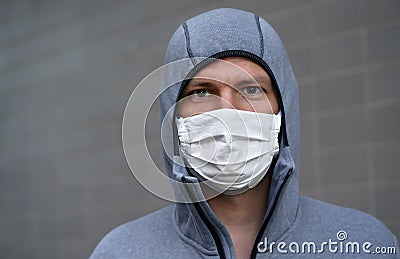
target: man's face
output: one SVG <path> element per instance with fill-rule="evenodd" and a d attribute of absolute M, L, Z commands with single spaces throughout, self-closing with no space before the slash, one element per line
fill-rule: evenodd
<path fill-rule="evenodd" d="M 200 70 L 190 81 L 187 86 L 183 89 L 178 106 L 178 115 L 181 117 L 187 117 L 213 110 L 226 108 L 265 113 L 272 113 L 277 114 L 279 110 L 276 91 L 273 87 L 269 76 L 262 67 L 254 62 L 242 57 L 229 57 L 214 62 Z"/>

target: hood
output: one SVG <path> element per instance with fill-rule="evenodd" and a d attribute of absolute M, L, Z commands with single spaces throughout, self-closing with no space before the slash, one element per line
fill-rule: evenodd
<path fill-rule="evenodd" d="M 245 57 L 255 62 L 265 69 L 278 93 L 279 104 L 282 116 L 280 149 L 289 148 L 289 157 L 278 156 L 277 166 L 282 159 L 293 161 L 293 168 L 297 167 L 299 160 L 299 123 L 298 90 L 293 71 L 282 43 L 276 31 L 264 20 L 255 14 L 239 10 L 227 8 L 222 8 L 203 13 L 186 21 L 175 31 L 169 43 L 166 54 L 165 64 L 175 64 L 167 67 L 164 72 L 164 77 L 160 99 L 161 108 L 162 135 L 166 168 L 170 178 L 181 182 L 183 178 L 190 178 L 185 168 L 174 165 L 180 158 L 176 151 L 177 145 L 173 119 L 174 107 L 181 91 L 185 84 L 185 78 L 189 75 L 193 75 L 193 72 L 207 64 L 208 57 L 218 59 L 233 56 Z M 272 193 L 282 176 L 275 170 L 270 188 Z"/>
<path fill-rule="evenodd" d="M 273 168 L 270 186 L 268 207 L 263 223 L 256 239 L 256 243 L 260 241 L 265 232 L 271 240 L 276 240 L 287 232 L 294 220 L 298 207 L 298 183 L 297 170 L 299 159 L 299 115 L 297 83 L 285 50 L 277 33 L 267 22 L 255 14 L 235 9 L 225 8 L 209 11 L 194 17 L 183 23 L 174 33 L 169 43 L 166 54 L 163 84 L 160 97 L 161 115 L 161 138 L 163 142 L 163 149 L 166 168 L 172 183 L 177 201 L 174 216 L 178 231 L 185 240 L 191 240 L 190 244 L 199 244 L 203 250 L 216 249 L 220 258 L 235 257 L 232 240 L 227 230 L 213 212 L 204 198 L 198 179 L 190 175 L 184 166 L 177 147 L 176 128 L 174 121 L 175 115 L 174 108 L 187 77 L 194 75 L 196 71 L 209 63 L 210 58 L 217 59 L 233 56 L 248 58 L 263 67 L 270 77 L 278 95 L 281 116 L 281 130 L 279 148 L 279 155 Z M 257 250 L 254 245 L 252 255 L 256 254 Z"/>

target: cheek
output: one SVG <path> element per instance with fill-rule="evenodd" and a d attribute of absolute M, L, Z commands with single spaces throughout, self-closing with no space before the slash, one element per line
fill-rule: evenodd
<path fill-rule="evenodd" d="M 273 113 L 277 114 L 279 109 L 278 106 L 276 99 L 272 97 L 267 98 L 267 96 L 266 97 L 255 100 L 249 100 L 247 103 L 247 107 L 241 109 L 245 110 L 271 114 Z"/>
<path fill-rule="evenodd" d="M 272 113 L 277 114 L 279 111 L 279 106 L 278 101 L 274 92 L 268 92 L 263 99 L 264 100 L 258 100 L 257 103 L 254 104 L 255 107 L 257 107 L 257 112 L 260 112 L 272 114 Z"/>
<path fill-rule="evenodd" d="M 252 110 L 256 112 L 263 113 L 269 113 L 269 114 L 273 112 L 273 107 L 271 107 L 271 104 L 266 100 L 261 100 L 250 103 L 252 104 Z"/>
<path fill-rule="evenodd" d="M 218 105 L 212 102 L 199 103 L 193 102 L 188 102 L 182 101 L 184 102 L 180 102 L 177 108 L 177 112 L 178 116 L 183 117 L 188 117 L 202 113 L 213 110 L 218 109 Z"/>
<path fill-rule="evenodd" d="M 274 114 L 277 114 L 279 111 L 279 106 L 277 98 L 273 95 L 274 96 L 269 97 L 269 100 L 270 106 Z"/>

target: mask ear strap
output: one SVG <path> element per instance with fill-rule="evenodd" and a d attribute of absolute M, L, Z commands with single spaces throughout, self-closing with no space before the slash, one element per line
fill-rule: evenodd
<path fill-rule="evenodd" d="M 278 116 L 281 118 L 281 125 L 279 130 L 278 139 L 279 146 L 281 146 L 281 143 L 283 147 L 284 146 L 284 142 L 282 140 L 282 114 L 281 109 L 280 109 L 277 115 Z"/>
<path fill-rule="evenodd" d="M 178 136 L 177 132 L 177 128 L 175 120 L 173 120 L 172 127 L 173 135 L 174 151 L 174 156 L 180 156 L 179 149 L 179 145 L 180 145 Z M 174 118 L 176 117 L 175 115 Z"/>

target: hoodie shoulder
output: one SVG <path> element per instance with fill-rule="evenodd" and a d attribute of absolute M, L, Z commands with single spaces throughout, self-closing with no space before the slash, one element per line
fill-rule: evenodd
<path fill-rule="evenodd" d="M 391 231 L 379 220 L 371 215 L 355 209 L 342 207 L 313 199 L 308 197 L 300 196 L 299 201 L 298 222 L 301 228 L 309 229 L 304 233 L 308 233 L 313 236 L 317 236 L 325 238 L 327 237 L 336 240 L 340 232 L 343 234 L 346 241 L 370 242 L 375 246 L 392 246 L 396 247 L 396 251 L 399 252 L 397 239 Z"/>
<path fill-rule="evenodd" d="M 174 225 L 172 219 L 173 205 L 154 212 L 143 217 L 121 225 L 111 231 L 102 239 L 93 252 L 90 258 L 132 258 L 132 256 L 147 255 L 156 255 L 155 251 L 162 246 L 159 240 L 165 240 L 165 243 L 169 243 L 175 232 Z"/>

